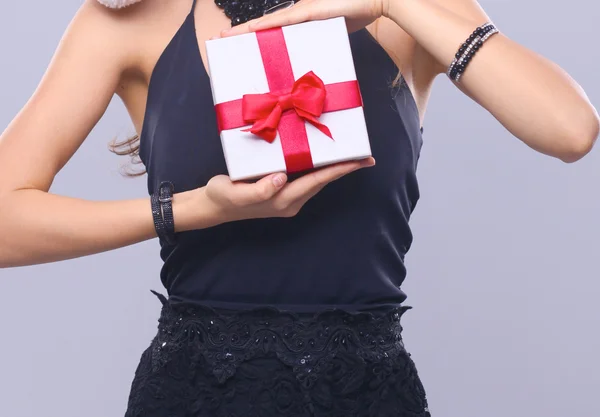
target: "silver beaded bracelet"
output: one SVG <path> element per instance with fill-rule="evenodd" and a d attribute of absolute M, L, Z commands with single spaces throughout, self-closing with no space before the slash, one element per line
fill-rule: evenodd
<path fill-rule="evenodd" d="M 487 22 L 477 28 L 461 46 L 455 56 L 446 73 L 451 80 L 458 82 L 465 70 L 467 65 L 474 54 L 473 50 L 478 50 L 481 45 L 491 36 L 499 32 L 492 22 Z"/>

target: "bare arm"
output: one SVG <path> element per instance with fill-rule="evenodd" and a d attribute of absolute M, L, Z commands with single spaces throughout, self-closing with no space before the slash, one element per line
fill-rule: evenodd
<path fill-rule="evenodd" d="M 600 125 L 597 112 L 580 86 L 559 66 L 507 37 L 500 26 L 500 33 L 491 37 L 472 60 L 457 86 L 466 94 L 489 111 L 505 128 L 533 149 L 568 162 L 577 161 L 591 149 L 599 133 Z M 431 56 L 436 63 L 433 69 L 433 75 L 443 73 L 450 64 L 459 45 L 465 40 L 475 27 L 486 22 L 489 18 L 475 0 L 386 0 L 387 9 L 384 13 L 414 38 L 423 50 Z"/>
<path fill-rule="evenodd" d="M 556 157 L 565 162 L 574 162 L 589 152 L 596 140 L 600 129 L 600 120 L 597 112 L 580 86 L 561 67 L 499 33 L 489 38 L 470 63 L 457 86 L 466 94 L 492 114 L 504 127 L 530 147 L 542 153 Z M 413 84 L 426 87 L 418 98 L 422 103 L 428 97 L 430 82 L 450 65 L 459 47 L 476 27 L 490 20 L 475 0 L 304 0 L 293 7 L 254 20 L 221 32 L 221 36 L 231 36 L 242 33 L 313 20 L 344 16 L 349 30 L 355 30 L 371 23 L 383 16 L 393 21 L 416 42 L 413 66 Z M 378 36 L 392 57 L 396 48 L 401 56 L 405 53 L 406 45 Z M 395 36 L 388 26 L 383 37 Z"/>
<path fill-rule="evenodd" d="M 0 268 L 46 263 L 107 251 L 156 237 L 149 198 L 120 201 L 90 201 L 56 195 L 49 192 L 53 179 L 76 151 L 105 111 L 118 85 L 123 71 L 136 64 L 130 62 L 138 45 L 126 45 L 127 33 L 122 34 L 124 20 L 93 0 L 86 1 L 66 32 L 48 70 L 33 96 L 0 137 Z M 370 158 L 360 161 L 353 161 L 322 168 L 289 183 L 285 174 L 277 173 L 267 176 L 252 184 L 234 183 L 227 176 L 217 175 L 204 186 L 174 195 L 173 210 L 176 232 L 206 228 L 225 222 L 256 218 L 294 216 L 307 201 L 330 182 L 358 169 L 374 165 L 374 160 Z M 146 8 L 158 3 L 146 2 L 139 5 Z M 134 5 L 123 13 L 135 10 Z"/>
<path fill-rule="evenodd" d="M 124 201 L 89 201 L 61 196 L 48 192 L 55 176 L 71 157 L 106 110 L 130 58 L 125 45 L 118 38 L 122 23 L 115 19 L 114 13 L 94 2 L 88 1 L 81 7 L 65 34 L 47 71 L 34 94 L 0 137 L 0 267 L 18 266 L 56 261 L 100 252 L 128 245 L 155 237 L 149 199 L 135 199 Z M 176 195 L 174 205 L 179 230 L 191 227 L 190 223 L 203 213 L 195 212 L 193 220 L 184 208 L 200 197 L 198 193 L 187 192 Z"/>

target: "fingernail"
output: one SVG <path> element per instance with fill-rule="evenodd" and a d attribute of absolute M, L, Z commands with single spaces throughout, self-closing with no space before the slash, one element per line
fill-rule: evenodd
<path fill-rule="evenodd" d="M 364 167 L 370 167 L 374 165 L 375 165 L 375 163 L 374 159 L 367 159 L 362 161 L 361 162 L 361 166 Z"/>
<path fill-rule="evenodd" d="M 285 175 L 281 174 L 277 174 L 279 175 L 275 175 L 272 180 L 274 185 L 277 187 L 282 187 L 285 182 Z"/>

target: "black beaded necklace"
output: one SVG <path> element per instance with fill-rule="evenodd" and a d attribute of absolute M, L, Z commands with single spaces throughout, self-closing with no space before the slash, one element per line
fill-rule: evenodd
<path fill-rule="evenodd" d="M 216 5 L 220 8 L 223 9 L 227 17 L 231 18 L 231 25 L 234 26 L 241 24 L 253 19 L 263 16 L 265 11 L 270 9 L 283 3 L 286 3 L 290 0 L 214 0 Z"/>

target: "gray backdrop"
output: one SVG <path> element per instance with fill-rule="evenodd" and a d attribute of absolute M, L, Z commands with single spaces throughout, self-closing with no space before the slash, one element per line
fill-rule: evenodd
<path fill-rule="evenodd" d="M 405 315 L 405 338 L 427 387 L 432 412 L 436 417 L 577 416 L 600 416 L 600 346 L 598 300 L 600 267 L 598 263 L 600 195 L 600 155 L 597 149 L 577 164 L 569 165 L 533 152 L 505 131 L 497 121 L 441 77 L 437 80 L 425 123 L 425 143 L 419 168 L 422 196 L 412 221 L 416 241 L 408 256 L 407 303 L 415 307 Z M 160 304 L 148 289 L 160 289 L 158 242 L 154 240 L 113 252 L 41 266 L 0 270 L 0 415 L 8 417 L 102 417 L 123 415 L 132 376 L 140 355 L 155 333 Z M 557 1 L 483 0 L 482 5 L 505 34 L 557 62 L 583 86 L 594 103 L 600 105 L 598 34 L 593 28 L 600 14 L 600 6 L 588 0 Z M 30 95 L 44 71 L 63 30 L 80 4 L 80 0 L 0 2 L 0 129 L 4 128 Z M 56 180 L 51 192 L 91 199 L 121 199 L 146 196 L 145 179 L 122 179 L 118 167 L 127 161 L 108 152 L 106 145 L 115 134 L 122 138 L 133 130 L 121 102 L 115 99 L 104 118 Z"/>

